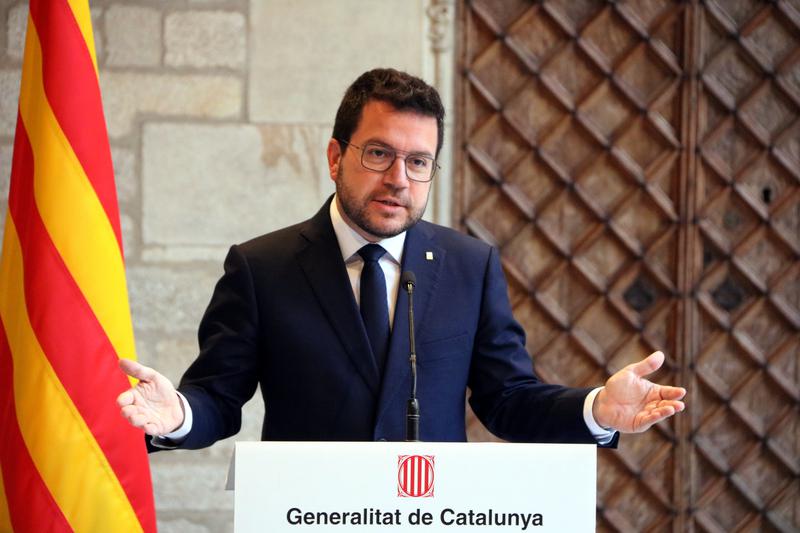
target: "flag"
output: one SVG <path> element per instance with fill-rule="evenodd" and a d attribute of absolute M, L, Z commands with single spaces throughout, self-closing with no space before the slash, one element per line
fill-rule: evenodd
<path fill-rule="evenodd" d="M 116 191 L 100 92 L 88 0 L 30 0 L 7 214 L 0 263 L 0 531 L 156 531 L 150 471 L 142 432 L 132 428 L 121 416 L 114 399 L 131 384 L 118 367 L 118 357 L 134 357 L 134 343 L 127 293 Z"/>

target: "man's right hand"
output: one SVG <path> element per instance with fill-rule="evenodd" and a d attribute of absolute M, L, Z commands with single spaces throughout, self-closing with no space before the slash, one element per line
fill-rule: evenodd
<path fill-rule="evenodd" d="M 119 365 L 125 373 L 139 380 L 136 386 L 118 395 L 117 402 L 121 409 L 121 414 L 133 426 L 142 430 L 150 436 L 165 435 L 174 431 L 182 425 L 184 420 L 184 414 L 180 399 L 172 383 L 164 376 L 153 369 L 131 360 L 125 359 L 120 359 Z"/>

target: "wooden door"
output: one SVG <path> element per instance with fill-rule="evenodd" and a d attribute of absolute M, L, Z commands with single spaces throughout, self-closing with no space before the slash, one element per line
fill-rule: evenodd
<path fill-rule="evenodd" d="M 515 314 L 526 330 L 536 370 L 545 380 L 579 386 L 599 385 L 613 371 L 658 349 L 667 353 L 667 363 L 654 379 L 688 387 L 689 412 L 638 436 L 624 436 L 618 451 L 601 451 L 598 472 L 598 529 L 617 531 L 800 531 L 800 132 L 800 2 L 699 1 L 475 0 L 459 3 L 459 59 L 457 83 L 456 217 L 464 230 L 500 248 Z M 478 422 L 470 416 L 470 438 L 488 438 Z"/>

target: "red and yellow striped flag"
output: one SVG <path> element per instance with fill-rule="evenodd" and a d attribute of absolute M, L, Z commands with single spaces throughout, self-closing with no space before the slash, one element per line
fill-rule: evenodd
<path fill-rule="evenodd" d="M 134 357 L 134 345 L 123 260 L 118 207 L 99 86 L 88 0 L 31 0 L 28 22 L 8 206 L 0 265 L 0 527 L 0 531 L 155 531 L 155 516 L 149 466 L 142 433 L 130 427 L 117 411 L 116 396 L 131 385 L 117 365 L 118 357 Z"/>

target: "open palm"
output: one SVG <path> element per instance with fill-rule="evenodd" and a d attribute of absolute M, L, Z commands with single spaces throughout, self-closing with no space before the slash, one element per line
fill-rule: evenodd
<path fill-rule="evenodd" d="M 602 426 L 615 429 L 622 432 L 630 433 L 643 432 L 656 423 L 683 410 L 685 406 L 682 400 L 687 391 L 680 387 L 666 386 L 653 383 L 644 377 L 659 369 L 664 361 L 664 353 L 655 352 L 648 357 L 636 363 L 627 366 L 610 377 L 604 388 L 598 395 L 593 408 L 594 419 Z"/>
<path fill-rule="evenodd" d="M 183 423 L 184 415 L 180 402 L 174 387 L 168 379 L 151 368 L 145 366 L 133 361 L 121 359 L 120 366 L 126 374 L 139 380 L 135 386 L 119 395 L 117 401 L 123 416 L 133 426 L 143 430 L 150 435 L 165 435 L 175 430 Z"/>

